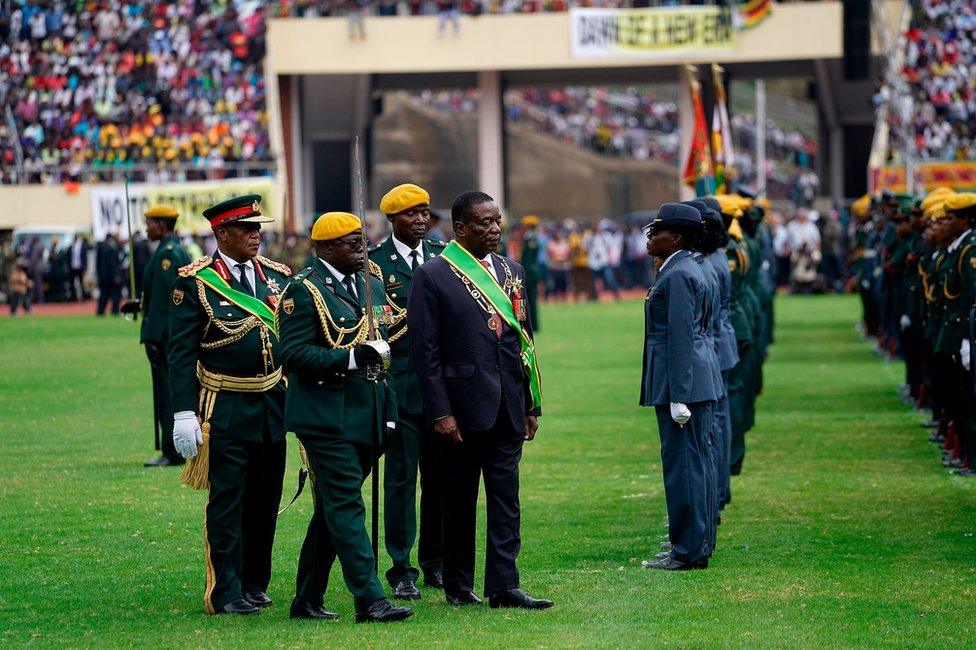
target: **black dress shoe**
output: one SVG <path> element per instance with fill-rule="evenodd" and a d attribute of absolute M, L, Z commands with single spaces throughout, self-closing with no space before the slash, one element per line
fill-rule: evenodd
<path fill-rule="evenodd" d="M 290 610 L 290 618 L 297 619 L 325 620 L 334 621 L 339 619 L 339 614 L 325 610 L 323 606 L 319 605 L 314 605 L 302 599 L 296 598 L 292 602 Z"/>
<path fill-rule="evenodd" d="M 182 465 L 186 462 L 181 458 L 178 460 L 169 458 L 164 455 L 160 455 L 159 457 L 148 460 L 144 462 L 144 467 L 155 467 L 178 466 Z"/>
<path fill-rule="evenodd" d="M 356 623 L 371 622 L 379 622 L 383 623 L 399 621 L 403 620 L 411 616 L 413 612 L 411 608 L 392 604 L 385 598 L 381 598 L 373 603 L 363 612 L 357 612 L 356 617 Z"/>
<path fill-rule="evenodd" d="M 424 583 L 425 587 L 436 589 L 443 589 L 443 581 L 442 572 L 439 570 L 424 574 Z"/>
<path fill-rule="evenodd" d="M 952 470 L 952 474 L 962 476 L 976 476 L 976 470 L 969 468 L 962 468 L 958 469 Z"/>
<path fill-rule="evenodd" d="M 463 591 L 458 593 L 451 593 L 445 592 L 446 600 L 448 604 L 453 606 L 472 605 L 479 605 L 483 603 L 482 599 L 471 591 Z"/>
<path fill-rule="evenodd" d="M 396 584 L 393 593 L 393 598 L 400 600 L 421 600 L 421 593 L 414 582 L 410 580 L 403 580 Z"/>
<path fill-rule="evenodd" d="M 553 601 L 545 599 L 537 599 L 530 596 L 527 592 L 522 589 L 512 589 L 501 593 L 493 595 L 489 597 L 489 604 L 491 608 L 511 608 L 534 609 L 545 609 L 553 606 Z"/>
<path fill-rule="evenodd" d="M 225 613 L 243 615 L 251 615 L 259 613 L 259 609 L 250 604 L 245 599 L 237 599 L 226 604 L 216 613 L 223 614 Z"/>
<path fill-rule="evenodd" d="M 245 600 L 252 605 L 259 608 L 267 607 L 272 605 L 272 600 L 264 591 L 256 590 L 247 592 L 243 595 Z"/>
<path fill-rule="evenodd" d="M 656 569 L 672 571 L 682 571 L 707 568 L 708 564 L 707 557 L 692 563 L 688 563 L 678 560 L 674 556 L 670 555 L 665 558 L 655 561 L 646 561 L 642 563 L 642 567 L 648 569 Z"/>

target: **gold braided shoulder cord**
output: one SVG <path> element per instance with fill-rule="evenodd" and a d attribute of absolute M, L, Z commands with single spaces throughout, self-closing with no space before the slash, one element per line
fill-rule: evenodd
<path fill-rule="evenodd" d="M 303 278 L 303 283 L 308 290 L 313 300 L 314 305 L 319 317 L 322 331 L 328 345 L 332 349 L 352 349 L 366 340 L 368 333 L 368 325 L 365 317 L 359 319 L 356 324 L 349 328 L 343 328 L 334 322 L 321 294 L 311 281 Z M 352 339 L 344 343 L 344 338 L 353 335 Z M 336 337 L 331 336 L 333 329 L 336 333 Z"/>
<path fill-rule="evenodd" d="M 214 326 L 228 336 L 217 340 L 200 344 L 201 349 L 214 349 L 225 346 L 240 340 L 256 327 L 260 327 L 264 330 L 264 326 L 257 317 L 251 316 L 242 319 L 231 321 L 223 321 L 217 318 L 207 298 L 205 286 L 201 281 L 197 280 L 197 286 L 199 299 L 202 306 L 209 319 L 204 332 L 204 338 L 209 331 L 210 327 Z"/>

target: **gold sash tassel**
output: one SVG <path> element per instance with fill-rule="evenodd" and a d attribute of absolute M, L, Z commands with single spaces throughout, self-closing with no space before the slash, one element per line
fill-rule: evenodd
<path fill-rule="evenodd" d="M 257 377 L 241 377 L 225 375 L 207 370 L 198 361 L 197 368 L 197 376 L 200 386 L 198 409 L 200 416 L 203 443 L 198 446 L 198 454 L 188 461 L 180 477 L 180 483 L 197 490 L 209 490 L 209 443 L 211 426 L 209 421 L 214 409 L 217 396 L 220 391 L 252 393 L 264 392 L 276 386 L 282 377 L 282 371 L 280 367 L 270 374 Z"/>

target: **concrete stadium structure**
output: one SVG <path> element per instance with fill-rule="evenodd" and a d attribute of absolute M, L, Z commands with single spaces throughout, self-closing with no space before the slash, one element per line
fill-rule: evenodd
<path fill-rule="evenodd" d="M 366 40 L 350 40 L 346 18 L 291 18 L 270 20 L 265 68 L 269 95 L 269 126 L 277 159 L 273 212 L 287 217 L 278 223 L 291 230 L 301 230 L 315 210 L 350 208 L 358 187 L 352 163 L 352 140 L 357 134 L 366 146 L 367 184 L 375 171 L 371 166 L 372 131 L 379 108 L 377 99 L 384 91 L 442 88 L 477 88 L 480 92 L 476 132 L 477 185 L 505 203 L 513 171 L 507 163 L 502 94 L 511 85 L 583 85 L 676 83 L 684 90 L 680 99 L 683 148 L 688 146 L 691 109 L 682 66 L 699 63 L 703 78 L 712 62 L 724 65 L 731 80 L 800 76 L 816 81 L 822 155 L 817 156 L 827 192 L 835 200 L 863 191 L 863 177 L 875 119 L 870 104 L 873 80 L 844 80 L 844 2 L 778 3 L 771 16 L 754 28 L 738 31 L 731 49 L 695 54 L 584 58 L 572 55 L 569 13 L 462 16 L 460 34 L 439 36 L 436 16 L 365 18 Z M 32 223 L 80 225 L 89 220 L 88 186 L 71 195 L 57 187 L 0 186 L 0 228 Z M 891 0 L 890 17 L 903 3 Z M 374 205 L 379 188 L 368 188 Z"/>

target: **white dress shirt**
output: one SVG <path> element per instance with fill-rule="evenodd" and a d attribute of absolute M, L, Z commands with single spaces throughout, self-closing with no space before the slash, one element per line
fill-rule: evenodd
<path fill-rule="evenodd" d="M 257 288 L 255 273 L 252 260 L 247 260 L 246 262 L 240 263 L 227 256 L 218 247 L 218 254 L 228 268 L 232 276 L 240 282 L 241 280 L 241 271 L 238 267 L 238 264 L 244 264 L 244 270 L 248 283 L 254 293 Z"/>
<path fill-rule="evenodd" d="M 322 258 L 318 258 L 339 284 L 345 287 L 344 281 L 347 274 L 344 274 Z M 354 355 L 354 350 L 350 349 L 349 351 L 348 370 L 355 370 L 360 368 L 356 363 Z M 356 293 L 356 279 L 355 274 L 351 274 L 353 282 L 352 283 L 354 288 L 353 293 L 354 297 L 358 300 L 358 296 Z"/>
<path fill-rule="evenodd" d="M 491 253 L 488 253 L 481 261 L 482 263 L 487 262 L 487 269 L 495 280 L 498 281 L 498 277 L 493 262 Z"/>
<path fill-rule="evenodd" d="M 416 251 L 418 260 L 417 265 L 421 265 L 424 261 L 422 245 L 422 242 L 418 242 L 416 248 L 411 248 L 391 234 L 392 241 L 397 252 L 409 267 L 413 268 L 410 255 Z"/>

